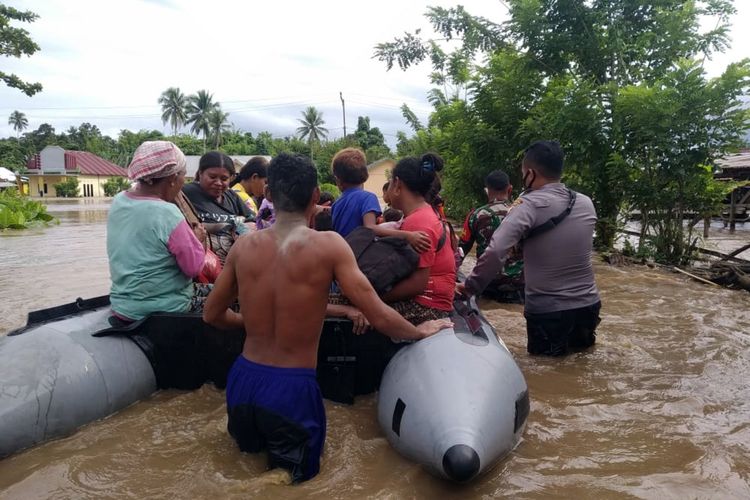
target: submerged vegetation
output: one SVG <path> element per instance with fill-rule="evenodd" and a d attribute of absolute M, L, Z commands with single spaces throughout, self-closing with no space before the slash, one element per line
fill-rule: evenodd
<path fill-rule="evenodd" d="M 52 223 L 56 223 L 57 219 L 47 213 L 46 208 L 41 202 L 31 200 L 27 197 L 20 195 L 17 190 L 13 189 L 0 190 L 0 229 L 25 229 L 30 227 Z"/>

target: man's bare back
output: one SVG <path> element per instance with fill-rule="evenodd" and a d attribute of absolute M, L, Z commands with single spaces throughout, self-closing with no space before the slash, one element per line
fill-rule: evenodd
<path fill-rule="evenodd" d="M 241 237 L 230 251 L 224 268 L 206 302 L 203 317 L 206 322 L 225 328 L 245 328 L 246 339 L 242 355 L 237 358 L 228 376 L 227 391 L 228 430 L 243 451 L 256 452 L 267 449 L 271 466 L 290 470 L 295 481 L 308 479 L 318 473 L 325 436 L 325 413 L 315 370 L 318 346 L 331 282 L 335 278 L 346 296 L 359 308 L 374 328 L 389 336 L 406 339 L 420 339 L 451 325 L 447 320 L 431 321 L 415 327 L 382 302 L 358 267 L 351 249 L 339 235 L 332 232 L 320 233 L 308 229 L 307 225 L 320 195 L 317 185 L 317 172 L 309 159 L 299 155 L 280 154 L 270 163 L 267 195 L 276 204 L 277 216 L 275 226 Z M 229 307 L 238 297 L 242 314 L 235 313 Z"/>
<path fill-rule="evenodd" d="M 307 228 L 307 215 L 278 213 L 276 224 L 272 228 L 252 233 L 238 239 L 229 254 L 224 269 L 208 299 L 204 313 L 205 321 L 222 326 L 244 326 L 247 335 L 242 355 L 253 362 L 280 367 L 316 367 L 317 352 L 331 281 L 336 278 L 346 296 L 364 313 L 374 328 L 391 337 L 416 340 L 451 325 L 448 321 L 429 322 L 415 328 L 380 300 L 358 267 L 348 244 L 335 232 L 318 232 Z M 235 296 L 239 299 L 242 317 L 225 310 Z M 220 319 L 222 313 L 227 314 L 228 322 Z"/>
<path fill-rule="evenodd" d="M 247 336 L 243 351 L 245 357 L 258 363 L 284 367 L 316 367 L 318 342 L 324 318 L 330 284 L 333 278 L 333 264 L 330 258 L 333 245 L 329 234 L 317 232 L 307 228 L 305 224 L 289 224 L 285 217 L 271 228 L 251 234 L 238 240 L 234 251 L 235 257 L 228 264 L 236 276 L 238 287 L 238 296 Z"/>

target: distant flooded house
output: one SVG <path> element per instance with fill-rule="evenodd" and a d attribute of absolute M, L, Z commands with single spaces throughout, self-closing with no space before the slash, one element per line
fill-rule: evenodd
<path fill-rule="evenodd" d="M 377 196 L 382 206 L 385 205 L 382 198 L 383 193 L 382 189 L 384 184 L 388 182 L 391 171 L 395 168 L 395 161 L 388 159 L 384 159 L 373 162 L 367 167 L 369 176 L 364 185 L 364 189 L 373 193 Z"/>
<path fill-rule="evenodd" d="M 29 180 L 29 195 L 37 197 L 56 197 L 55 185 L 73 177 L 78 181 L 80 197 L 105 197 L 103 184 L 113 177 L 127 177 L 127 170 L 90 152 L 66 150 L 58 146 L 51 146 L 46 147 L 39 153 L 28 160 L 26 174 Z"/>
<path fill-rule="evenodd" d="M 739 153 L 727 156 L 716 161 L 719 170 L 715 175 L 716 180 L 722 180 L 739 182 L 742 184 L 728 195 L 722 211 L 722 218 L 731 225 L 736 221 L 742 222 L 750 220 L 750 150 L 744 150 Z"/>

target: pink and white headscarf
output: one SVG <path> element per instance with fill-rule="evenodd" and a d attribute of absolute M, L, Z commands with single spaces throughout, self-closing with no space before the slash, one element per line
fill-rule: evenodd
<path fill-rule="evenodd" d="M 146 141 L 137 148 L 134 154 L 133 159 L 128 167 L 128 177 L 134 181 L 142 181 L 150 184 L 153 179 L 162 178 L 182 172 L 186 172 L 186 161 L 185 156 L 181 150 L 174 144 L 168 141 Z"/>

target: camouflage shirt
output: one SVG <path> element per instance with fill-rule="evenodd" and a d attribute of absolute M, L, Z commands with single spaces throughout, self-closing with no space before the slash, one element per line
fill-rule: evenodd
<path fill-rule="evenodd" d="M 476 258 L 479 259 L 488 247 L 494 233 L 508 214 L 511 206 L 507 201 L 496 201 L 477 208 L 470 212 L 464 223 L 461 238 L 459 244 L 466 256 L 476 242 Z M 506 264 L 503 274 L 512 277 L 522 275 L 523 264 L 518 251 Z"/>

